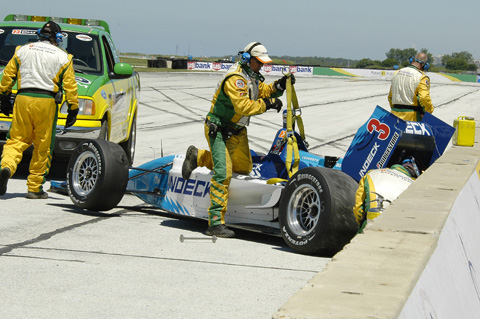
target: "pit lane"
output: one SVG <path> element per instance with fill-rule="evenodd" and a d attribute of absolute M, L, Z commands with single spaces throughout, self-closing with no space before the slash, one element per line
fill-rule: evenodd
<path fill-rule="evenodd" d="M 5 306 L 0 308 L 1 317 L 70 318 L 91 317 L 192 318 L 269 318 L 292 295 L 325 266 L 329 259 L 300 255 L 292 252 L 280 238 L 239 230 L 236 239 L 220 239 L 215 243 L 195 240 L 180 242 L 180 236 L 199 237 L 206 227 L 206 222 L 187 219 L 175 219 L 127 194 L 116 209 L 103 213 L 82 211 L 74 207 L 68 197 L 52 193 L 47 201 L 25 200 L 28 163 L 22 163 L 16 175 L 9 182 L 7 195 L 0 198 L 2 219 L 0 226 L 0 292 Z M 139 165 L 154 158 L 185 151 L 190 144 L 206 148 L 202 124 L 217 82 L 221 75 L 214 73 L 142 73 L 141 103 L 138 114 L 136 156 L 134 165 Z M 390 83 L 384 80 L 356 80 L 319 77 L 299 78 L 295 86 L 300 104 L 304 108 L 302 115 L 310 148 L 320 155 L 343 156 L 357 129 L 370 115 L 376 105 L 388 107 L 387 96 Z M 478 102 L 480 89 L 477 85 L 460 84 L 432 85 L 432 98 L 435 105 L 442 105 L 434 114 L 449 124 L 461 114 L 479 118 L 479 110 L 471 108 Z M 271 111 L 251 119 L 249 130 L 251 148 L 266 152 L 283 120 L 281 114 Z M 66 163 L 55 162 L 48 180 L 64 178 Z M 267 83 L 276 80 L 267 76 Z"/>

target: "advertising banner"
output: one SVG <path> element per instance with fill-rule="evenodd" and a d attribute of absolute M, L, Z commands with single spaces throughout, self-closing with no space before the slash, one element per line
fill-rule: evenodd
<path fill-rule="evenodd" d="M 269 75 L 282 76 L 284 72 L 288 71 L 295 74 L 295 76 L 313 76 L 314 67 L 306 66 L 296 66 L 276 65 L 272 65 L 268 64 L 264 65 L 260 71 L 264 75 Z M 188 70 L 209 71 L 227 71 L 234 63 L 216 62 L 190 61 L 187 64 Z"/>
<path fill-rule="evenodd" d="M 282 76 L 284 72 L 289 71 L 297 76 L 314 76 L 312 75 L 326 76 L 361 77 L 366 78 L 391 80 L 394 74 L 395 70 L 358 69 L 348 68 L 334 68 L 322 67 L 286 65 L 280 65 L 268 64 L 263 66 L 260 72 L 264 75 Z M 439 83 L 458 82 L 462 81 L 469 82 L 480 82 L 480 74 L 478 77 L 474 75 L 451 75 L 432 72 L 426 72 L 433 84 L 434 83 Z M 215 62 L 193 61 L 188 61 L 187 66 L 188 70 L 207 71 L 226 71 L 234 64 L 231 62 Z"/>
<path fill-rule="evenodd" d="M 210 62 L 192 61 L 188 61 L 190 62 L 187 62 L 187 69 L 190 70 L 213 70 L 212 63 Z"/>

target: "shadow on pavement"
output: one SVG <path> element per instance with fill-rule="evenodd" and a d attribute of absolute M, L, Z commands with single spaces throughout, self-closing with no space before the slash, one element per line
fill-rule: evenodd
<path fill-rule="evenodd" d="M 126 210 L 130 213 L 136 211 L 143 214 L 160 216 L 168 218 L 161 222 L 159 226 L 181 229 L 196 232 L 200 235 L 205 236 L 205 231 L 209 224 L 205 220 L 201 220 L 189 217 L 183 217 L 170 214 L 154 207 L 145 204 L 145 206 L 136 206 L 132 207 L 122 206 L 117 206 Z M 272 249 L 276 249 L 285 251 L 295 252 L 289 248 L 281 237 L 274 235 L 232 227 L 231 228 L 235 231 L 237 239 L 245 240 L 272 246 Z M 61 181 L 65 181 L 68 165 L 68 160 L 64 159 L 59 160 L 54 158 L 46 183 L 48 183 L 53 180 Z M 121 217 L 123 213 L 107 213 L 85 210 L 78 208 L 73 205 L 55 204 L 50 204 L 55 206 L 62 207 L 66 212 L 94 217 L 102 217 L 106 218 L 115 217 Z M 29 171 L 30 156 L 25 155 L 18 167 L 13 179 L 27 179 Z M 25 193 L 14 193 L 12 194 L 6 194 L 4 198 L 24 197 Z"/>
<path fill-rule="evenodd" d="M 206 236 L 205 231 L 208 226 L 208 222 L 206 220 L 202 220 L 191 217 L 174 215 L 161 210 L 147 204 L 141 206 L 127 207 L 118 206 L 120 208 L 124 208 L 144 214 L 164 217 L 165 218 L 159 225 L 162 227 L 167 227 L 197 232 L 199 236 Z M 252 231 L 229 226 L 235 231 L 237 239 L 245 240 L 272 246 L 273 249 L 278 249 L 284 251 L 294 252 L 286 244 L 283 239 L 279 236 Z"/>
<path fill-rule="evenodd" d="M 68 166 L 68 160 L 63 159 L 59 160 L 54 158 L 51 164 L 51 168 L 49 173 L 47 176 L 47 183 L 51 180 L 65 180 Z M 12 178 L 15 179 L 27 179 L 29 172 L 29 168 L 31 157 L 29 156 L 24 156 L 22 160 L 17 167 L 17 170 Z"/>

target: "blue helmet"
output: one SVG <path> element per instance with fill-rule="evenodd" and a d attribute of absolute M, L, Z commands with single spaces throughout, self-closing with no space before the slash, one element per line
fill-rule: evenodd
<path fill-rule="evenodd" d="M 402 165 L 409 173 L 411 176 L 412 177 L 417 178 L 421 173 L 417 165 L 413 156 L 410 156 L 403 160 Z"/>

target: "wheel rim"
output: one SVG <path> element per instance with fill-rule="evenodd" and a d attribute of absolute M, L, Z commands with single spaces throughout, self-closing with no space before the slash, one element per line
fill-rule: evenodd
<path fill-rule="evenodd" d="M 304 236 L 311 232 L 317 226 L 321 212 L 320 197 L 316 189 L 310 185 L 302 185 L 295 190 L 290 198 L 287 211 L 287 221 L 292 232 L 299 236 Z"/>
<path fill-rule="evenodd" d="M 73 188 L 76 193 L 81 196 L 85 196 L 91 193 L 94 188 L 99 176 L 99 168 L 97 159 L 93 153 L 89 151 L 81 154 L 78 158 L 73 168 L 72 182 Z"/>

